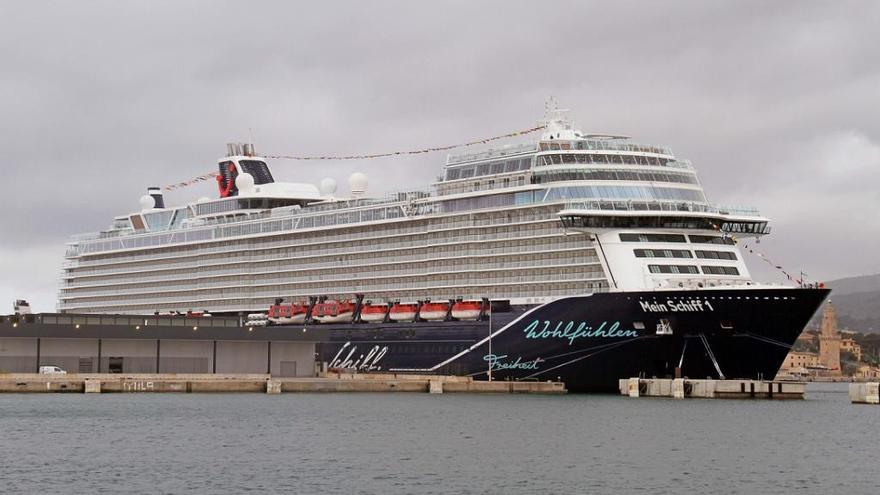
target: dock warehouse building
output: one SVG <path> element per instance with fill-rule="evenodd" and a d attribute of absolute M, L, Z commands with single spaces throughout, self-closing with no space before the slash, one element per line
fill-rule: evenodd
<path fill-rule="evenodd" d="M 55 314 L 46 313 L 3 317 L 0 323 L 0 373 L 37 373 L 40 366 L 58 366 L 70 373 L 257 373 L 283 377 L 314 376 L 316 372 L 315 358 L 316 344 L 327 339 L 326 331 L 315 327 L 304 329 L 241 325 L 241 319 L 233 317 L 204 317 Z"/>

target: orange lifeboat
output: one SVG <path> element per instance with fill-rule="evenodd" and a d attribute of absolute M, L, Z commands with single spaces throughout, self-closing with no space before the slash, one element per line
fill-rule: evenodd
<path fill-rule="evenodd" d="M 333 300 L 329 300 L 324 302 L 316 304 L 312 311 L 312 318 L 321 323 L 328 323 L 351 322 L 354 313 L 355 305 L 350 301 L 346 300 L 342 301 Z"/>
<path fill-rule="evenodd" d="M 432 321 L 444 320 L 449 312 L 449 302 L 431 302 L 429 301 L 422 304 L 419 314 L 421 319 Z"/>
<path fill-rule="evenodd" d="M 389 308 L 387 304 L 375 304 L 368 302 L 362 306 L 360 316 L 361 321 L 368 322 L 380 322 L 384 320 Z"/>
<path fill-rule="evenodd" d="M 401 303 L 397 302 L 391 308 L 389 314 L 389 318 L 394 321 L 411 321 L 415 320 L 418 310 L 418 303 Z"/>
<path fill-rule="evenodd" d="M 452 307 L 452 317 L 453 317 L 459 320 L 478 320 L 483 310 L 483 302 L 479 300 L 466 300 L 464 301 L 456 301 Z"/>
<path fill-rule="evenodd" d="M 268 320 L 277 325 L 296 324 L 300 324 L 304 323 L 307 312 L 307 305 L 295 303 L 293 304 L 284 304 L 272 305 L 268 312 Z"/>

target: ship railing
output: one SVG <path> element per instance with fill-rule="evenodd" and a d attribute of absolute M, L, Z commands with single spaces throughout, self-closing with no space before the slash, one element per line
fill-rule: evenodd
<path fill-rule="evenodd" d="M 170 305 L 181 308 L 209 306 L 214 308 L 215 302 L 227 299 L 217 294 L 205 294 L 194 291 L 190 293 L 182 293 L 176 297 L 144 297 L 136 299 L 125 298 L 117 300 L 109 298 L 93 302 L 84 302 L 65 300 L 58 303 L 58 309 L 71 310 L 90 308 L 103 308 L 122 305 L 145 308 L 166 307 Z M 398 291 L 408 291 L 435 292 L 446 288 L 425 282 L 415 282 L 402 288 L 395 284 L 366 284 L 354 286 L 348 285 L 329 285 L 322 287 L 305 287 L 295 292 L 287 291 L 283 295 L 290 298 L 302 298 L 317 294 L 351 294 L 361 292 L 380 293 Z M 494 279 L 475 281 L 465 281 L 457 286 L 465 285 L 477 287 L 496 285 L 503 286 L 521 284 L 570 284 L 601 283 L 605 281 L 604 275 L 591 278 L 552 279 L 547 277 L 522 277 L 518 280 L 502 280 Z M 261 291 L 251 293 L 241 299 L 264 299 L 267 307 L 279 295 L 277 291 Z M 537 295 L 532 291 L 525 290 L 521 291 L 503 291 L 503 297 L 532 297 Z M 540 297 L 573 295 L 571 289 L 563 288 L 558 290 L 549 290 L 548 293 L 536 294 Z M 459 295 L 462 289 L 453 289 Z M 593 289 L 595 293 L 600 289 Z"/>
<path fill-rule="evenodd" d="M 384 250 L 392 250 L 419 247 L 431 247 L 445 245 L 491 241 L 515 241 L 523 238 L 536 239 L 542 237 L 552 237 L 561 234 L 557 226 L 537 229 L 530 229 L 517 235 L 511 235 L 511 233 L 473 234 L 450 236 L 441 239 L 431 240 L 403 241 L 391 243 L 383 243 L 380 247 Z M 152 270 L 167 268 L 196 268 L 204 266 L 221 266 L 237 262 L 274 261 L 278 259 L 277 252 L 264 255 L 231 256 L 212 264 L 207 264 L 189 260 L 173 261 L 166 255 L 131 256 L 115 258 L 111 264 L 101 260 L 84 261 L 75 266 L 84 267 L 99 265 L 110 267 L 130 262 L 148 261 L 160 258 L 169 258 L 168 262 L 149 265 L 147 269 Z M 363 252 L 349 247 L 329 248 L 320 247 L 306 248 L 288 242 L 264 246 L 260 249 L 267 249 L 288 247 L 297 248 L 297 258 L 346 254 L 357 254 Z M 128 273 L 133 270 L 107 270 L 84 269 L 76 271 L 76 275 L 106 275 Z M 200 250 L 196 253 L 188 253 L 187 256 L 195 256 L 214 253 L 235 252 L 232 248 Z M 517 252 L 515 248 L 506 248 L 508 252 Z"/>
<path fill-rule="evenodd" d="M 292 259 L 286 263 L 260 270 L 254 270 L 248 265 L 241 265 L 230 268 L 219 268 L 208 270 L 201 267 L 195 272 L 180 270 L 168 275 L 148 275 L 133 277 L 107 279 L 98 279 L 60 280 L 59 287 L 63 289 L 85 289 L 93 287 L 102 287 L 123 285 L 135 283 L 181 280 L 185 280 L 192 284 L 192 278 L 209 278 L 227 276 L 243 276 L 260 277 L 260 280 L 288 280 L 290 272 L 298 272 L 344 268 L 343 264 L 326 262 L 316 263 L 299 263 Z M 525 252 L 519 247 L 492 248 L 477 250 L 473 249 L 460 251 L 456 253 L 465 256 L 495 256 L 533 254 L 552 252 L 563 252 L 567 250 L 578 250 L 584 248 L 581 242 L 573 242 L 559 244 L 546 249 Z M 393 256 L 386 259 L 392 263 L 421 262 L 430 262 L 435 258 L 427 258 L 423 255 L 409 255 L 407 256 Z M 512 261 L 498 267 L 500 268 L 524 266 Z M 580 263 L 597 263 L 595 256 L 582 259 Z M 172 266 L 170 267 L 158 267 L 158 269 L 177 269 L 182 267 Z M 234 260 L 233 264 L 251 260 Z M 288 275 L 272 275 L 280 271 Z M 99 275 L 113 275 L 113 272 Z M 533 263 L 542 263 L 546 261 L 537 261 Z M 137 273 L 128 271 L 123 273 Z M 369 266 L 365 264 L 357 266 Z"/>
<path fill-rule="evenodd" d="M 447 166 L 470 162 L 479 160 L 483 160 L 495 158 L 501 158 L 529 152 L 536 151 L 538 146 L 533 142 L 527 142 L 529 143 L 513 144 L 478 152 L 465 154 L 447 155 Z"/>
<path fill-rule="evenodd" d="M 562 290 L 555 290 L 539 293 L 532 291 L 506 291 L 496 294 L 481 292 L 477 292 L 472 295 L 463 292 L 459 289 L 450 290 L 448 296 L 439 296 L 438 299 L 447 299 L 463 295 L 467 299 L 476 299 L 482 296 L 487 296 L 493 299 L 525 298 L 556 298 L 587 293 L 602 293 L 610 291 L 607 287 L 596 287 L 588 290 L 577 292 L 568 289 Z M 228 300 L 211 300 L 210 304 L 214 312 L 247 312 L 260 311 L 253 308 L 265 308 L 273 303 L 275 296 L 271 297 L 245 298 L 231 306 Z M 155 306 L 141 303 L 135 303 L 122 305 L 98 307 L 97 311 L 102 313 L 122 311 L 132 313 L 142 313 L 152 311 Z M 407 299 L 408 295 L 391 292 L 387 296 L 383 293 L 372 297 L 384 300 Z M 314 294 L 310 293 L 285 294 L 286 297 L 295 298 L 305 298 Z M 61 309 L 82 310 L 78 304 L 62 305 Z M 341 291 L 338 297 L 347 297 L 351 292 Z"/>
<path fill-rule="evenodd" d="M 175 273 L 164 275 L 150 275 L 136 276 L 138 272 L 125 272 L 133 276 L 123 278 L 62 280 L 59 287 L 75 289 L 134 283 L 176 280 L 188 280 L 221 276 L 259 276 L 263 279 L 273 279 L 272 273 L 281 272 L 321 272 L 331 269 L 349 268 L 349 264 L 329 262 L 301 264 L 295 259 L 276 261 L 272 266 L 258 267 L 246 263 L 251 260 L 232 261 L 239 266 L 222 268 L 219 264 L 216 268 L 191 266 L 167 266 L 155 268 L 163 270 L 175 270 Z M 575 251 L 583 246 L 572 243 L 524 252 L 521 248 L 503 248 L 461 251 L 455 253 L 468 255 L 472 257 L 501 257 L 499 268 L 510 267 L 519 268 L 545 262 L 541 260 L 531 260 L 527 262 L 513 262 L 502 258 L 507 255 L 533 254 L 537 256 L 543 254 L 560 252 Z M 422 262 L 429 262 L 436 259 L 412 254 L 411 256 L 389 257 L 387 266 L 392 266 L 397 263 Z M 457 266 L 456 263 L 469 258 L 447 258 L 450 266 L 445 269 Z M 385 266 L 371 264 L 363 260 L 350 266 L 354 267 Z M 485 266 L 493 265 L 497 262 L 486 258 L 478 265 Z M 110 273 L 95 274 L 101 277 L 115 275 Z M 290 276 L 277 275 L 280 280 Z M 583 259 L 579 262 L 586 262 L 589 260 Z M 445 268 L 441 264 L 438 268 Z M 322 277 L 329 277 L 325 273 Z"/>
<path fill-rule="evenodd" d="M 170 290 L 177 288 L 188 289 L 199 289 L 223 287 L 244 286 L 249 287 L 256 283 L 263 285 L 289 282 L 293 280 L 297 283 L 353 280 L 357 281 L 366 278 L 397 277 L 402 276 L 430 276 L 433 272 L 420 268 L 390 268 L 388 269 L 357 272 L 326 274 L 299 274 L 292 276 L 288 273 L 279 274 L 272 272 L 243 272 L 235 275 L 250 277 L 246 280 L 227 281 L 229 280 L 194 282 L 194 278 L 210 275 L 201 273 L 187 276 L 179 274 L 174 278 L 168 278 L 176 282 L 163 285 L 161 289 Z M 444 274 L 464 273 L 482 270 L 528 270 L 546 267 L 589 267 L 597 272 L 601 269 L 597 258 L 564 260 L 556 259 L 544 259 L 521 262 L 503 261 L 461 264 L 439 267 L 438 271 Z M 148 294 L 156 292 L 156 288 L 137 288 L 125 289 L 114 286 L 113 283 L 139 283 L 153 281 L 149 276 L 141 279 L 133 279 L 126 281 L 111 281 L 110 288 L 105 281 L 101 289 L 91 289 L 87 286 L 70 287 L 62 286 L 64 297 L 85 297 L 118 294 Z"/>
<path fill-rule="evenodd" d="M 650 153 L 667 155 L 672 156 L 673 154 L 671 148 L 667 146 L 647 145 L 635 143 L 629 141 L 602 139 L 583 139 L 585 140 L 573 141 L 570 142 L 571 149 L 586 150 L 596 150 L 600 151 L 605 150 Z"/>
<path fill-rule="evenodd" d="M 387 235 L 399 234 L 414 235 L 427 233 L 427 229 L 407 229 L 403 231 L 373 230 L 356 233 L 343 234 L 333 238 L 337 242 L 360 240 L 371 238 L 382 238 Z M 160 258 L 168 258 L 168 254 L 151 254 L 145 255 L 116 256 L 109 264 L 133 261 L 145 261 Z M 500 225 L 497 221 L 493 223 L 487 222 L 460 221 L 444 225 L 444 230 L 452 230 L 461 228 L 491 225 Z M 190 252 L 185 255 L 191 255 L 229 252 L 230 248 L 226 246 L 200 248 L 198 252 Z M 302 249 L 301 245 L 293 246 L 290 241 L 279 241 L 270 243 L 261 243 L 260 248 L 265 249 L 280 247 L 297 247 Z M 425 244 L 423 240 L 392 244 L 384 243 L 382 245 L 412 247 Z M 78 266 L 84 266 L 104 264 L 108 264 L 106 260 L 78 260 Z M 525 233 L 530 236 L 541 234 L 541 232 L 536 232 L 532 229 Z M 320 248 L 320 252 L 327 252 L 326 248 Z M 324 244 L 317 241 L 311 244 Z M 463 238 L 457 238 L 460 242 Z M 545 233 L 550 233 L 550 229 Z"/>
<path fill-rule="evenodd" d="M 95 240 L 100 238 L 101 232 L 96 232 L 94 233 L 90 233 L 76 234 L 69 236 L 69 240 L 73 242 L 78 242 L 82 241 Z"/>
<path fill-rule="evenodd" d="M 760 216 L 759 212 L 755 207 L 735 206 L 724 206 L 690 202 L 668 201 L 640 201 L 618 200 L 598 200 L 582 201 L 567 201 L 564 210 L 611 211 L 660 211 L 710 213 L 724 215 Z"/>
<path fill-rule="evenodd" d="M 675 160 L 667 161 L 665 165 L 667 167 L 689 170 L 693 170 L 692 164 L 690 160 L 682 159 L 677 159 Z"/>

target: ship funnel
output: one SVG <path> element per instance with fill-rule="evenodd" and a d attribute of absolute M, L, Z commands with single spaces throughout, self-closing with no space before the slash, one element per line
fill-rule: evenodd
<path fill-rule="evenodd" d="M 255 149 L 253 143 L 227 143 L 227 156 L 255 156 Z"/>
<path fill-rule="evenodd" d="M 147 188 L 147 194 L 154 199 L 154 208 L 158 208 L 160 209 L 165 208 L 164 199 L 163 194 L 158 186 L 152 186 Z"/>
<path fill-rule="evenodd" d="M 227 156 L 241 156 L 242 154 L 241 143 L 227 143 Z"/>

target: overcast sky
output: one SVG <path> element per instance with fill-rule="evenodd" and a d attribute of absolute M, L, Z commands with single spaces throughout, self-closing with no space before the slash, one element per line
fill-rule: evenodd
<path fill-rule="evenodd" d="M 773 232 L 759 245 L 762 252 L 794 273 L 802 268 L 818 280 L 879 272 L 880 219 L 880 2 L 510 2 L 77 2 L 3 2 L 0 6 L 0 146 L 4 188 L 0 248 L 0 313 L 11 312 L 12 298 L 30 298 L 36 310 L 53 311 L 64 246 L 70 234 L 105 229 L 115 215 L 135 210 L 146 186 L 172 183 L 213 170 L 228 141 L 246 140 L 251 128 L 258 151 L 267 154 L 324 154 L 378 152 L 449 144 L 530 127 L 541 117 L 545 98 L 554 94 L 584 131 L 628 134 L 641 142 L 670 145 L 678 156 L 692 160 L 712 202 L 757 205 L 772 221 Z M 334 176 L 342 187 L 355 169 L 369 175 L 372 194 L 403 188 L 424 188 L 440 171 L 446 155 L 355 162 L 275 162 L 278 179 L 316 182 Z M 165 195 L 171 205 L 216 192 L 210 183 Z M 758 279 L 780 281 L 756 256 L 747 259 Z"/>

